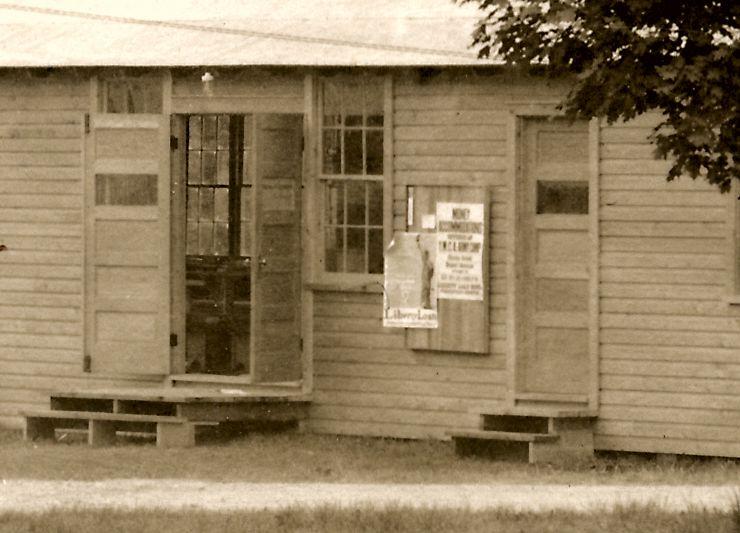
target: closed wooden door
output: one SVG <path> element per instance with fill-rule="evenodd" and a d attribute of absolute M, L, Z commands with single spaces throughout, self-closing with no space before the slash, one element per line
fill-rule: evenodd
<path fill-rule="evenodd" d="M 518 336 L 516 393 L 520 398 L 551 399 L 555 401 L 578 402 L 586 401 L 589 388 L 589 263 L 590 249 L 589 224 L 589 161 L 588 124 L 582 121 L 571 125 L 564 120 L 525 119 L 522 126 L 521 175 L 517 195 L 519 217 L 517 221 L 518 302 L 517 327 Z"/>
<path fill-rule="evenodd" d="M 301 193 L 303 130 L 303 115 L 263 114 L 254 116 L 253 128 L 254 142 L 254 210 L 255 214 L 254 235 L 254 255 L 252 273 L 252 346 L 252 381 L 261 382 L 291 381 L 301 379 L 301 337 L 300 324 L 301 302 Z"/>
<path fill-rule="evenodd" d="M 86 315 L 86 351 L 92 372 L 127 374 L 166 374 L 169 370 L 169 321 L 170 299 L 169 289 L 170 241 L 169 215 L 170 209 L 169 120 L 161 115 L 139 114 L 92 114 L 86 147 L 86 267 L 85 271 Z"/>

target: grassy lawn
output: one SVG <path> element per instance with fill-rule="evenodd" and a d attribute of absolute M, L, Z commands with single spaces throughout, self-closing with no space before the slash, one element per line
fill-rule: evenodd
<path fill-rule="evenodd" d="M 68 443 L 25 443 L 17 432 L 0 431 L 0 479 L 42 479 L 97 480 L 116 478 L 172 478 L 196 480 L 265 482 L 452 483 L 476 483 L 663 484 L 737 484 L 740 479 L 740 462 L 720 459 L 680 458 L 673 462 L 659 461 L 647 455 L 599 455 L 592 461 L 567 467 L 510 463 L 483 458 L 458 458 L 450 442 L 343 437 L 294 433 L 252 434 L 189 449 L 158 449 L 152 443 L 129 444 L 93 449 L 75 439 Z"/>
<path fill-rule="evenodd" d="M 212 530 L 224 533 L 251 532 L 415 532 L 444 533 L 456 531 L 514 533 L 530 532 L 557 533 L 571 532 L 588 533 L 618 532 L 623 533 L 736 533 L 740 532 L 740 512 L 720 513 L 697 510 L 681 513 L 668 513 L 645 507 L 628 507 L 608 513 L 594 514 L 581 514 L 570 512 L 552 512 L 543 514 L 494 511 L 473 512 L 469 511 L 412 509 L 402 508 L 380 510 L 364 509 L 341 509 L 327 507 L 312 510 L 290 509 L 279 511 L 213 513 L 192 510 L 175 512 L 129 511 L 97 511 L 77 510 L 53 511 L 31 515 L 12 513 L 0 515 L 0 532 L 26 533 L 46 531 L 58 533 L 122 532 L 157 533 L 198 533 Z"/>

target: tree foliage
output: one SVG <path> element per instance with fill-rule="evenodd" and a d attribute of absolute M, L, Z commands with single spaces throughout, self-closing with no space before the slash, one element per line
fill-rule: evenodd
<path fill-rule="evenodd" d="M 658 155 L 673 161 L 668 176 L 669 180 L 685 174 L 693 177 L 702 176 L 726 192 L 734 179 L 740 179 L 738 130 L 740 123 L 738 104 L 740 97 L 740 0 L 457 0 L 463 3 L 476 3 L 483 14 L 472 37 L 481 57 L 498 57 L 522 69 L 544 69 L 551 76 L 575 75 L 575 83 L 560 106 L 569 118 L 605 117 L 609 123 L 629 119 L 651 110 L 660 112 L 664 118 L 652 135 Z"/>

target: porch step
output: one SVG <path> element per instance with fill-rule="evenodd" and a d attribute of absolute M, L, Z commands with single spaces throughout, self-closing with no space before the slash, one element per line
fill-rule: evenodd
<path fill-rule="evenodd" d="M 20 413 L 26 420 L 25 439 L 54 438 L 56 429 L 87 430 L 88 442 L 93 445 L 111 444 L 115 439 L 116 432 L 155 432 L 159 446 L 194 446 L 196 428 L 222 424 L 228 428 L 240 426 L 294 428 L 307 417 L 311 397 L 298 390 L 249 389 L 245 390 L 221 390 L 160 387 L 156 388 L 118 388 L 71 390 L 50 393 L 50 410 L 25 411 Z"/>
<path fill-rule="evenodd" d="M 502 458 L 522 460 L 531 463 L 565 463 L 575 460 L 583 460 L 593 456 L 593 423 L 596 415 L 591 411 L 547 410 L 526 409 L 522 410 L 502 409 L 497 412 L 480 414 L 480 430 L 463 430 L 448 432 L 455 444 L 456 453 L 463 455 L 482 453 Z"/>
<path fill-rule="evenodd" d="M 155 433 L 157 445 L 162 447 L 191 446 L 195 444 L 195 426 L 204 424 L 189 421 L 183 418 L 171 416 L 146 415 L 84 411 L 53 410 L 36 410 L 20 412 L 25 417 L 24 440 L 54 439 L 56 429 L 87 429 L 89 444 L 95 446 L 114 444 L 117 431 Z"/>

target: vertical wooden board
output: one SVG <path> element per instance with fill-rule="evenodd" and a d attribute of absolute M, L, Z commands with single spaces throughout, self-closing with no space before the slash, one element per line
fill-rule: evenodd
<path fill-rule="evenodd" d="M 255 264 L 253 270 L 252 318 L 253 322 L 251 373 L 255 382 L 299 380 L 301 376 L 301 325 L 300 321 L 301 297 L 301 200 L 303 115 L 265 115 L 255 115 L 255 191 L 254 198 L 256 211 L 255 238 Z"/>
<path fill-rule="evenodd" d="M 409 225 L 409 231 L 424 231 L 421 226 L 422 216 L 426 214 L 436 214 L 436 202 L 484 203 L 483 285 L 484 300 L 480 301 L 467 301 L 442 299 L 438 300 L 438 317 L 439 327 L 435 329 L 407 329 L 406 334 L 406 347 L 413 349 L 486 354 L 490 353 L 489 330 L 489 271 L 488 250 L 490 246 L 489 209 L 489 196 L 487 188 L 477 187 L 432 187 L 416 186 L 414 190 L 413 224 Z"/>

